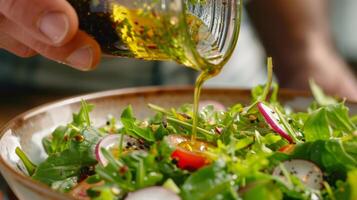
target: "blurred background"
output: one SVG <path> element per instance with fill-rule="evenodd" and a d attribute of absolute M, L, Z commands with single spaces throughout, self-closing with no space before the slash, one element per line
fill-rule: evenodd
<path fill-rule="evenodd" d="M 51 101 L 74 95 L 97 91 L 130 87 L 158 85 L 182 85 L 193 84 L 197 73 L 192 70 L 170 62 L 163 62 L 155 61 L 151 62 L 120 58 L 114 59 L 104 58 L 96 70 L 84 73 L 55 62 L 47 60 L 39 56 L 26 59 L 19 58 L 3 50 L 0 50 L 0 126 L 17 114 L 38 105 Z M 219 76 L 209 81 L 205 86 L 216 87 L 231 87 L 248 88 L 264 82 L 266 76 L 265 67 L 266 53 L 255 29 L 246 11 L 244 11 L 240 36 L 237 47 L 232 58 Z M 334 44 L 338 52 L 348 64 L 355 77 L 357 72 L 357 39 L 356 35 L 357 29 L 357 0 L 330 0 L 328 21 L 330 25 Z M 6 187 L 0 179 L 0 200 L 2 200 L 1 188 Z"/>
<path fill-rule="evenodd" d="M 193 84 L 196 75 L 194 71 L 171 62 L 163 62 L 155 61 L 151 62 L 119 58 L 115 59 L 103 58 L 101 64 L 95 71 L 83 73 L 70 68 L 55 62 L 47 60 L 39 56 L 26 59 L 22 59 L 8 53 L 0 49 L 0 125 L 16 114 L 34 106 L 46 102 L 63 97 L 90 92 L 128 87 L 155 85 L 172 85 Z M 209 81 L 205 86 L 216 87 L 233 87 L 248 88 L 265 81 L 265 65 L 266 55 L 263 47 L 250 21 L 248 14 L 244 10 L 243 17 L 243 21 L 238 45 L 231 60 L 224 68 L 222 73 L 217 77 Z M 353 0 L 331 0 L 329 8 L 330 10 L 330 21 L 334 41 L 339 52 L 348 63 L 355 74 L 357 70 L 357 37 L 355 37 L 357 30 L 357 14 L 355 11 L 357 8 L 357 1 Z"/>

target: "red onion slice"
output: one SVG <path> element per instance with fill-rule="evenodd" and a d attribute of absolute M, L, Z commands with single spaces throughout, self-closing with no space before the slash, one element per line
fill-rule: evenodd
<path fill-rule="evenodd" d="M 274 110 L 263 103 L 259 102 L 258 104 L 258 108 L 260 112 L 263 116 L 265 120 L 270 126 L 271 128 L 284 138 L 290 142 L 288 143 L 294 143 L 292 138 L 288 133 L 281 123 L 278 115 Z"/>
<path fill-rule="evenodd" d="M 128 194 L 128 196 L 124 199 L 127 200 L 181 200 L 181 199 L 178 195 L 171 191 L 162 187 L 158 186 L 152 186 L 154 187 L 150 187 L 142 189 L 139 190 Z"/>
<path fill-rule="evenodd" d="M 287 172 L 295 176 L 306 186 L 310 188 L 318 190 L 322 188 L 323 180 L 323 174 L 321 170 L 317 165 L 312 162 L 307 160 L 297 159 L 292 159 L 294 160 L 289 160 L 282 163 Z M 276 166 L 273 172 L 273 175 L 279 177 L 284 182 L 286 182 L 286 179 L 280 167 Z"/>

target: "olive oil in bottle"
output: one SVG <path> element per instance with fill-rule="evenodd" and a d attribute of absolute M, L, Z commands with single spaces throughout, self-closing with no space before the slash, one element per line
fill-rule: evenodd
<path fill-rule="evenodd" d="M 198 110 L 200 94 L 203 83 L 208 79 L 218 74 L 223 66 L 231 55 L 237 41 L 240 23 L 241 5 L 241 0 L 125 0 L 68 0 L 76 11 L 79 18 L 80 29 L 85 31 L 92 36 L 99 43 L 104 54 L 120 57 L 128 57 L 147 60 L 173 60 L 183 65 L 197 70 L 200 74 L 195 82 L 194 103 L 192 137 L 192 144 L 195 142 L 197 134 Z"/>

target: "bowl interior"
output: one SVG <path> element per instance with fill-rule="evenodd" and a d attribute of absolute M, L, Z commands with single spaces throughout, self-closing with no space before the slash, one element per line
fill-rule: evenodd
<path fill-rule="evenodd" d="M 15 149 L 18 145 L 27 153 L 32 161 L 36 164 L 47 158 L 41 143 L 43 137 L 51 133 L 52 130 L 59 125 L 64 125 L 71 121 L 73 113 L 78 111 L 80 106 L 80 101 L 83 99 L 96 106 L 90 116 L 95 127 L 105 124 L 108 114 L 119 117 L 123 109 L 130 104 L 132 105 L 136 116 L 142 119 L 153 114 L 147 107 L 148 103 L 156 104 L 166 108 L 175 107 L 187 103 L 192 103 L 193 96 L 193 92 L 192 88 L 142 88 L 140 89 L 125 89 L 98 93 L 72 98 L 45 105 L 34 109 L 16 117 L 1 129 L 0 134 L 0 169 L 7 180 L 14 176 L 28 182 L 33 182 L 37 187 L 35 189 L 51 192 L 49 188 L 36 183 L 24 175 L 19 164 L 19 159 L 15 153 Z M 202 94 L 201 100 L 215 100 L 229 106 L 239 103 L 248 104 L 250 100 L 250 93 L 248 90 L 228 89 L 205 89 Z M 287 91 L 281 91 L 279 97 L 284 104 L 298 110 L 306 108 L 311 103 L 311 98 L 306 94 Z M 357 113 L 357 104 L 349 105 L 352 113 Z"/>

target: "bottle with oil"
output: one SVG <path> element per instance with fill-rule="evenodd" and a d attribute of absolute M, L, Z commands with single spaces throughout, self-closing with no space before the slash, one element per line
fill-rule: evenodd
<path fill-rule="evenodd" d="M 100 45 L 104 54 L 120 57 L 129 57 L 148 60 L 172 60 L 201 72 L 196 82 L 194 97 L 194 114 L 193 119 L 192 142 L 196 137 L 196 133 L 198 105 L 201 88 L 204 82 L 211 77 L 217 75 L 230 57 L 236 45 L 240 26 L 242 0 L 68 0 L 75 9 L 78 15 L 81 29 L 93 36 Z"/>
<path fill-rule="evenodd" d="M 235 46 L 238 37 L 240 16 L 240 0 L 68 0 L 75 9 L 79 17 L 80 28 L 93 36 L 100 45 L 104 54 L 121 57 L 130 57 L 148 60 L 173 60 L 186 66 L 201 70 L 208 68 L 220 68 L 227 60 L 230 56 Z"/>

